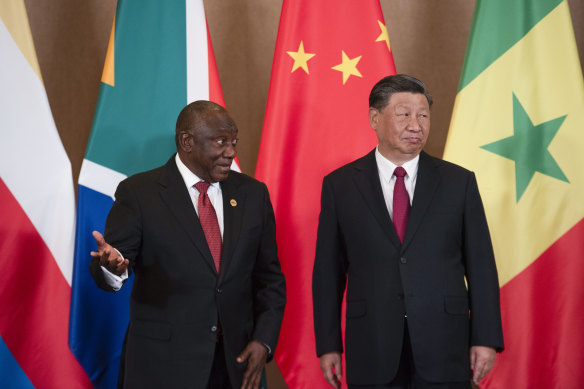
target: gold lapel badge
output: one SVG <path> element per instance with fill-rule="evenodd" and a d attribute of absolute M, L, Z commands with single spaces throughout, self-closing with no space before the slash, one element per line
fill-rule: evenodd
<path fill-rule="evenodd" d="M 237 205 L 237 201 L 235 199 L 231 199 L 230 201 L 230 205 L 233 207 L 236 207 Z"/>

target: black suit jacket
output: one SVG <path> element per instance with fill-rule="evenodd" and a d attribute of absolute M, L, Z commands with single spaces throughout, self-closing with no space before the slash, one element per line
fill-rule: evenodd
<path fill-rule="evenodd" d="M 424 379 L 434 382 L 464 381 L 470 379 L 469 347 L 473 345 L 491 346 L 499 350 L 503 349 L 498 279 L 487 223 L 474 174 L 458 166 L 421 153 L 414 196 L 403 244 L 399 241 L 384 201 L 375 155 L 374 151 L 334 172 L 324 178 L 313 279 L 314 321 L 318 356 L 328 352 L 343 350 L 340 321 L 342 300 L 346 284 L 346 339 L 347 381 L 352 384 L 379 384 L 391 382 L 397 370 L 402 349 L 404 318 L 406 314 L 416 368 Z"/>
<path fill-rule="evenodd" d="M 218 276 L 199 220 L 173 157 L 162 167 L 130 177 L 118 185 L 115 202 L 106 221 L 105 240 L 132 261 L 130 265 L 135 277 L 130 302 L 130 320 L 122 357 L 120 382 L 126 388 L 206 388 L 216 344 L 216 332 L 219 317 L 222 327 L 227 365 L 232 386 L 240 387 L 245 364 L 239 364 L 234 360 L 251 340 L 261 341 L 275 351 L 285 303 L 285 283 L 276 252 L 274 216 L 266 185 L 233 170 L 221 185 L 224 211 L 224 230 L 221 271 Z M 98 261 L 94 260 L 89 267 L 98 286 L 105 290 L 112 290 L 105 282 Z"/>

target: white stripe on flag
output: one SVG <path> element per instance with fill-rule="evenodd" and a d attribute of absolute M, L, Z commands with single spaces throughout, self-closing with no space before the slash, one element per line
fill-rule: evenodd
<path fill-rule="evenodd" d="M 10 35 L 3 22 L 0 21 L 0 50 L 2 57 L 0 64 L 0 176 L 17 200 L 53 255 L 64 277 L 70 285 L 72 276 L 74 237 L 75 205 L 71 165 L 57 132 L 43 84 Z"/>
<path fill-rule="evenodd" d="M 108 196 L 114 199 L 115 190 L 120 182 L 127 177 L 126 175 L 86 159 L 84 159 L 82 165 L 78 182 L 79 184 Z"/>
<path fill-rule="evenodd" d="M 187 65 L 187 103 L 198 100 L 209 100 L 209 80 L 207 32 L 203 1 L 201 0 L 186 0 L 186 25 Z"/>

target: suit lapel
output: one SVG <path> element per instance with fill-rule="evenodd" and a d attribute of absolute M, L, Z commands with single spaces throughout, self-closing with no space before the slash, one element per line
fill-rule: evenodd
<path fill-rule="evenodd" d="M 231 172 L 225 181 L 221 182 L 221 186 L 223 201 L 224 225 L 224 230 L 222 252 L 222 261 L 220 273 L 220 282 L 229 266 L 233 257 L 233 251 L 237 243 L 237 239 L 240 235 L 245 204 L 245 193 L 239 190 L 239 184 L 235 173 Z"/>
<path fill-rule="evenodd" d="M 358 162 L 355 167 L 358 172 L 355 177 L 355 182 L 359 190 L 364 198 L 365 202 L 372 212 L 382 229 L 386 234 L 392 243 L 399 249 L 401 245 L 386 206 L 380 181 L 377 164 L 375 158 L 375 149 Z"/>
<path fill-rule="evenodd" d="M 420 155 L 420 156 L 413 202 L 408 220 L 407 227 L 402 249 L 405 249 L 412 239 L 422 220 L 434 196 L 440 180 L 436 165 L 433 162 L 430 156 L 423 152 Z"/>
<path fill-rule="evenodd" d="M 160 196 L 191 240 L 200 253 L 206 263 L 215 271 L 215 267 L 212 256 L 209 249 L 198 217 L 194 208 L 187 189 L 177 167 L 173 156 L 167 163 L 160 179 L 161 188 Z"/>

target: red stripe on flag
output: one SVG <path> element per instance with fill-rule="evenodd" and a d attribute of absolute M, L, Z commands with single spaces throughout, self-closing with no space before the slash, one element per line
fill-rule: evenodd
<path fill-rule="evenodd" d="M 216 63 L 214 52 L 210 35 L 207 22 L 205 18 L 207 33 L 208 59 L 209 94 L 209 100 L 214 102 L 224 107 L 226 107 Z M 236 156 L 235 162 L 240 169 L 240 165 L 237 157 Z"/>
<path fill-rule="evenodd" d="M 282 8 L 256 173 L 256 177 L 267 184 L 274 207 L 277 229 L 278 253 L 287 284 L 287 303 L 275 358 L 289 388 L 323 388 L 330 387 L 323 378 L 316 355 L 311 288 L 322 180 L 325 174 L 371 151 L 377 143 L 375 132 L 370 127 L 368 120 L 368 95 L 374 84 L 383 77 L 395 73 L 393 59 L 385 41 L 376 41 L 382 32 L 383 15 L 378 1 L 358 1 L 344 2 L 340 7 L 338 1 L 284 0 Z M 333 69 L 343 61 L 343 53 L 357 63 L 356 67 L 361 76 L 353 74 L 344 81 L 344 72 Z M 300 66 L 305 63 L 295 59 L 304 57 L 307 70 Z M 308 59 L 303 55 L 314 55 Z"/>
<path fill-rule="evenodd" d="M 207 20 L 206 22 L 207 35 L 208 57 L 208 64 L 209 86 L 209 100 L 214 102 L 224 107 L 225 107 L 225 103 L 215 59 L 214 52 L 209 31 Z"/>
<path fill-rule="evenodd" d="M 486 388 L 551 388 L 572 389 L 581 388 L 584 381 L 584 311 L 583 307 L 584 295 L 584 219 L 583 219 L 558 240 L 531 265 L 501 288 L 502 318 L 506 349 L 497 359 L 494 369 L 480 386 Z"/>
<path fill-rule="evenodd" d="M 86 374 L 69 349 L 67 341 L 70 298 L 70 288 L 47 246 L 15 198 L 0 178 L 0 212 L 2 219 L 0 230 L 0 296 L 0 334 L 16 360 L 34 386 L 48 388 L 90 388 L 91 384 Z"/>

